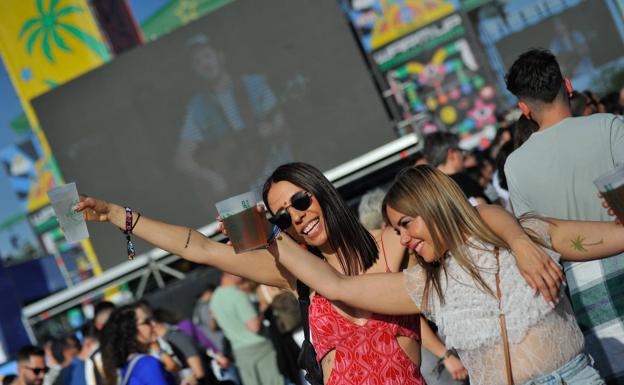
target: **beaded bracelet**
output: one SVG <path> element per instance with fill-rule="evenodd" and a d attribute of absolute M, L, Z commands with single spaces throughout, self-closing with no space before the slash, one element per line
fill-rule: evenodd
<path fill-rule="evenodd" d="M 274 225 L 272 229 L 271 233 L 267 241 L 267 242 L 269 245 L 273 243 L 277 237 L 281 232 L 282 231 L 280 227 L 276 225 Z"/>
<path fill-rule="evenodd" d="M 131 234 L 134 227 L 140 217 L 138 213 L 137 220 L 133 226 L 132 221 L 133 217 L 132 213 L 132 209 L 129 207 L 125 207 L 126 223 L 125 230 L 122 230 L 125 235 L 127 243 L 127 255 L 129 260 L 132 260 L 136 254 L 134 245 L 131 239 Z"/>

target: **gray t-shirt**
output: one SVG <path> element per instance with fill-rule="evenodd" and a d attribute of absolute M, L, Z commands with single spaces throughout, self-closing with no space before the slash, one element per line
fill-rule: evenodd
<path fill-rule="evenodd" d="M 535 212 L 545 216 L 563 219 L 590 220 L 613 220 L 607 214 L 607 210 L 601 207 L 601 202 L 597 195 L 597 190 L 593 183 L 594 179 L 619 165 L 624 163 L 624 123 L 613 114 L 596 114 L 586 117 L 568 118 L 549 128 L 535 133 L 519 148 L 510 155 L 505 165 L 505 171 L 514 212 L 517 217 L 528 212 Z"/>
<path fill-rule="evenodd" d="M 568 118 L 551 127 L 535 133 L 518 149 L 511 154 L 505 166 L 511 201 L 516 217 L 531 211 L 552 218 L 584 220 L 613 220 L 602 206 L 592 180 L 624 163 L 624 123 L 613 114 L 596 114 L 586 117 Z M 587 262 L 563 263 L 577 321 L 585 335 L 586 349 L 596 360 L 595 364 L 602 376 L 608 377 L 616 373 L 624 373 L 624 352 L 620 353 L 612 347 L 624 344 L 624 304 L 620 299 L 624 284 L 624 253 L 609 258 Z"/>

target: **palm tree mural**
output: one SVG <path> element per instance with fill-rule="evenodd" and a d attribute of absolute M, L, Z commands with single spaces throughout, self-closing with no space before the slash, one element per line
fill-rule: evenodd
<path fill-rule="evenodd" d="M 59 31 L 63 30 L 84 44 L 104 61 L 108 59 L 108 52 L 104 44 L 85 32 L 75 26 L 61 20 L 64 16 L 84 12 L 80 6 L 74 5 L 68 5 L 57 9 L 60 0 L 50 0 L 47 9 L 44 6 L 44 0 L 36 0 L 36 7 L 39 15 L 28 20 L 24 23 L 19 33 L 19 40 L 27 36 L 26 45 L 26 50 L 30 56 L 37 41 L 41 39 L 41 48 L 45 56 L 49 62 L 54 63 L 53 46 L 57 47 L 63 51 L 68 52 L 73 51 L 67 43 L 60 34 Z"/>

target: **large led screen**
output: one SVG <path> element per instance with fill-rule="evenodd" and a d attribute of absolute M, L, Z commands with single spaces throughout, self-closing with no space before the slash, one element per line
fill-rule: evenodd
<path fill-rule="evenodd" d="M 394 139 L 394 131 L 345 17 L 334 0 L 238 0 L 172 33 L 120 56 L 108 64 L 38 98 L 33 103 L 65 179 L 76 182 L 84 193 L 130 206 L 145 215 L 197 228 L 215 221 L 215 201 L 253 189 L 258 190 L 266 176 L 278 165 L 290 161 L 306 161 L 325 171 Z M 103 266 L 108 267 L 122 260 L 125 254 L 125 240 L 120 232 L 110 226 L 90 225 L 93 244 Z M 148 245 L 139 244 L 138 253 L 148 250 Z"/>

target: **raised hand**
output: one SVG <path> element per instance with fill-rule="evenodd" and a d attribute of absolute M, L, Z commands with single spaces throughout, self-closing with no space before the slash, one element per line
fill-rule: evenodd
<path fill-rule="evenodd" d="M 602 204 L 601 202 L 602 207 L 607 209 L 608 210 L 607 212 L 609 216 L 615 216 L 615 214 L 614 210 L 613 210 L 605 199 L 603 195 L 604 194 L 598 193 L 597 196 L 602 200 Z M 615 221 L 615 223 L 621 225 L 622 223 L 616 216 Z"/>
<path fill-rule="evenodd" d="M 80 202 L 75 205 L 73 209 L 77 212 L 82 212 L 84 217 L 87 221 L 105 222 L 111 220 L 110 216 L 113 205 L 105 201 L 84 195 L 80 195 Z"/>
<path fill-rule="evenodd" d="M 554 306 L 557 301 L 559 289 L 565 278 L 560 265 L 551 259 L 543 249 L 529 240 L 518 240 L 523 243 L 514 244 L 513 250 L 516 257 L 516 261 L 519 271 L 530 287 L 534 289 L 536 293 L 539 291 L 547 302 Z"/>
<path fill-rule="evenodd" d="M 228 237 L 227 229 L 225 227 L 223 223 L 223 219 L 221 216 L 217 216 L 216 219 L 219 223 L 219 230 L 224 236 Z M 258 203 L 257 205 L 256 203 L 256 210 L 261 213 L 265 214 L 265 209 L 263 204 L 262 203 Z M 232 245 L 231 241 L 227 240 L 227 245 Z"/>

